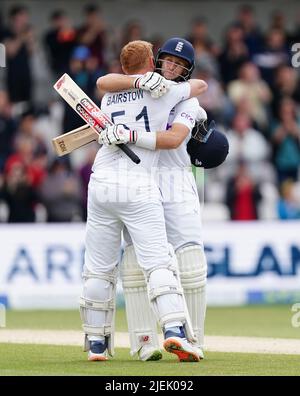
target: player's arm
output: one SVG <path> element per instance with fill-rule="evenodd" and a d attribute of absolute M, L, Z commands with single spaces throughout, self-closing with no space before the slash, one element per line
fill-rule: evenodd
<path fill-rule="evenodd" d="M 162 149 L 177 149 L 184 140 L 190 131 L 190 129 L 185 125 L 175 122 L 169 130 L 153 132 L 148 132 L 126 129 L 121 125 L 108 126 L 100 135 L 98 140 L 99 144 L 103 144 L 108 146 L 112 145 L 116 145 L 124 143 L 130 143 L 149 150 Z"/>
<path fill-rule="evenodd" d="M 97 81 L 97 86 L 98 90 L 102 93 L 112 92 L 116 92 L 135 88 L 135 89 L 139 88 L 150 92 L 152 97 L 159 98 L 167 92 L 171 85 L 175 83 L 165 79 L 159 74 L 155 72 L 148 72 L 142 76 L 136 77 L 119 74 L 108 74 L 105 76 L 100 77 Z M 192 79 L 187 82 L 190 87 L 190 92 L 188 98 L 197 97 L 204 93 L 207 89 L 207 83 L 203 80 L 196 79 Z"/>
<path fill-rule="evenodd" d="M 167 130 L 169 131 L 156 132 L 156 140 L 155 149 L 175 149 L 179 147 L 188 135 L 190 131 L 190 128 L 189 128 L 185 125 L 178 123 L 173 123 L 171 129 Z"/>
<path fill-rule="evenodd" d="M 198 100 L 194 98 L 182 102 L 175 107 L 175 115 L 173 120 L 171 129 L 164 132 L 156 132 L 156 149 L 175 149 L 179 147 L 183 142 L 194 127 L 197 121 L 201 119 L 206 119 L 207 115 L 204 109 L 200 106 Z"/>
<path fill-rule="evenodd" d="M 207 89 L 208 85 L 207 84 L 204 80 L 195 79 L 191 79 L 188 81 L 190 85 L 190 94 L 189 98 L 191 98 L 199 96 L 204 93 Z"/>
<path fill-rule="evenodd" d="M 123 143 L 129 143 L 136 144 L 137 146 L 151 150 L 160 149 L 175 149 L 180 146 L 194 126 L 196 121 L 202 120 L 207 118 L 207 115 L 204 109 L 198 103 L 197 99 L 190 99 L 179 104 L 176 108 L 176 114 L 171 129 L 163 131 L 148 132 L 132 130 L 128 130 L 121 125 L 117 125 L 113 127 L 109 127 L 100 134 L 99 143 L 107 145 L 113 145 Z"/>
<path fill-rule="evenodd" d="M 98 77 L 97 84 L 97 88 L 101 91 L 105 93 L 110 92 L 116 92 L 130 89 L 135 88 L 135 80 L 138 78 L 136 77 L 114 73 L 111 73 L 106 75 L 99 78 Z"/>
<path fill-rule="evenodd" d="M 148 72 L 143 75 L 137 77 L 119 74 L 108 74 L 97 79 L 97 86 L 98 90 L 102 93 L 123 91 L 130 89 L 142 89 L 149 92 L 153 98 L 157 98 L 165 94 L 168 90 L 169 86 L 169 82 L 159 74 L 155 72 Z"/>

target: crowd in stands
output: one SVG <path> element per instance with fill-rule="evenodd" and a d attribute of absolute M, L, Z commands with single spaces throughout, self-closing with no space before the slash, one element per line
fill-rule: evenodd
<path fill-rule="evenodd" d="M 145 39 L 154 43 L 154 53 L 168 37 L 146 37 L 141 21 L 135 20 L 125 25 L 120 33 L 109 26 L 100 8 L 94 5 L 84 6 L 82 24 L 77 27 L 64 9 L 53 12 L 42 36 L 37 35 L 31 23 L 29 10 L 23 6 L 12 6 L 7 17 L 0 18 L 0 42 L 5 45 L 7 57 L 0 92 L 0 222 L 22 222 L 45 221 L 51 222 L 82 221 L 86 219 L 86 194 L 93 160 L 98 148 L 94 143 L 68 156 L 59 158 L 55 156 L 50 142 L 53 137 L 82 125 L 82 120 L 70 107 L 53 94 L 44 98 L 44 93 L 51 90 L 51 83 L 67 71 L 89 96 L 99 102 L 101 97 L 95 88 L 96 79 L 106 73 L 121 72 L 118 56 L 123 45 L 132 40 Z M 207 112 L 210 120 L 215 120 L 219 129 L 225 132 L 228 138 L 230 150 L 226 162 L 217 169 L 205 172 L 205 205 L 209 214 L 209 208 L 223 208 L 221 218 L 236 220 L 277 219 L 300 219 L 300 68 L 293 67 L 291 46 L 300 41 L 300 20 L 296 19 L 293 31 L 287 30 L 284 12 L 274 11 L 270 17 L 269 25 L 262 30 L 257 21 L 255 10 L 250 6 L 241 6 L 229 27 L 224 25 L 224 41 L 216 43 L 211 39 L 207 21 L 201 16 L 194 20 L 186 37 L 194 45 L 196 56 L 196 65 L 193 77 L 204 79 L 208 84 L 208 91 L 197 99 Z M 45 68 L 38 74 L 34 72 L 34 62 L 40 61 L 41 54 L 45 54 Z"/>

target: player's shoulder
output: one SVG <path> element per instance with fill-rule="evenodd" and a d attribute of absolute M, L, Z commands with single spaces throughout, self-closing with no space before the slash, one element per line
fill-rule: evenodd
<path fill-rule="evenodd" d="M 188 98 L 190 94 L 190 86 L 189 82 L 183 82 L 177 83 L 173 81 L 170 81 L 169 89 L 167 93 L 164 95 L 166 99 L 173 98 L 177 98 L 178 102 L 182 100 L 184 100 Z"/>
<path fill-rule="evenodd" d="M 169 80 L 168 81 L 169 85 L 169 89 L 171 90 L 175 90 L 182 89 L 185 87 L 189 86 L 189 82 L 188 81 L 178 82 L 173 81 Z"/>
<path fill-rule="evenodd" d="M 179 103 L 175 106 L 175 113 L 181 111 L 198 111 L 200 108 L 199 102 L 197 98 L 193 97 L 195 98 L 190 98 L 183 101 Z"/>

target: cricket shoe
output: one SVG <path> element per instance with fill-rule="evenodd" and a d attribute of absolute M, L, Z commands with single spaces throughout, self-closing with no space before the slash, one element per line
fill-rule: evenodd
<path fill-rule="evenodd" d="M 138 350 L 138 354 L 139 360 L 144 361 L 156 361 L 161 359 L 162 358 L 162 354 L 160 350 L 149 345 L 143 345 L 139 351 Z"/>
<path fill-rule="evenodd" d="M 88 353 L 88 360 L 91 361 L 104 361 L 108 360 L 106 344 L 104 342 L 100 341 L 90 341 L 90 349 Z"/>
<path fill-rule="evenodd" d="M 171 330 L 166 331 L 165 336 L 165 340 L 163 344 L 166 351 L 177 355 L 180 362 L 199 362 L 203 357 L 203 353 L 201 349 L 195 346 L 186 339 L 183 329 L 181 327 L 175 332 Z"/>

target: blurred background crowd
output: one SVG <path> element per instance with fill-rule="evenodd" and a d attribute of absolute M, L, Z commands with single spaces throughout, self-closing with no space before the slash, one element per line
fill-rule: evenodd
<path fill-rule="evenodd" d="M 49 26 L 45 26 L 42 34 L 37 35 L 31 20 L 30 10 L 22 5 L 14 5 L 0 17 L 0 41 L 6 47 L 6 67 L 1 69 L 0 102 L 0 222 L 50 222 L 83 221 L 86 217 L 86 194 L 92 163 L 98 147 L 94 143 L 65 157 L 57 158 L 50 143 L 53 137 L 82 125 L 82 121 L 69 106 L 63 103 L 55 94 L 51 84 L 67 71 L 89 96 L 99 102 L 101 98 L 95 87 L 96 79 L 106 73 L 121 72 L 118 58 L 121 47 L 130 40 L 145 39 L 154 43 L 154 53 L 168 37 L 158 34 L 148 38 L 141 20 L 133 20 L 121 27 L 120 31 L 114 30 L 97 4 L 82 5 L 82 23 L 76 25 L 68 13 L 67 7 L 56 10 L 49 15 Z M 196 66 L 193 77 L 204 79 L 208 84 L 208 91 L 197 99 L 207 112 L 210 120 L 215 119 L 219 129 L 225 132 L 229 141 L 230 151 L 225 163 L 217 169 L 205 171 L 204 185 L 205 193 L 205 218 L 223 220 L 300 219 L 300 182 L 299 178 L 300 160 L 300 67 L 294 67 L 292 45 L 300 42 L 300 18 L 295 17 L 293 29 L 288 29 L 283 11 L 275 10 L 269 15 L 268 25 L 263 27 L 258 23 L 255 7 L 242 4 L 232 16 L 232 22 L 224 27 L 223 41 L 217 42 L 212 39 L 207 21 L 200 13 L 191 22 L 185 36 L 195 46 Z"/>

